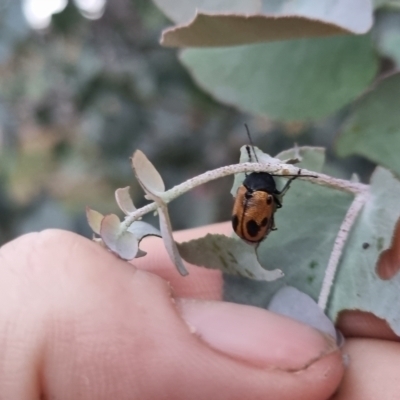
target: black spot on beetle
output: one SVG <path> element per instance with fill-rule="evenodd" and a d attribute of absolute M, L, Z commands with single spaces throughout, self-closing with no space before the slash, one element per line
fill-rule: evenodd
<path fill-rule="evenodd" d="M 233 215 L 232 218 L 232 224 L 234 231 L 236 231 L 239 223 L 239 219 L 238 219 L 237 215 Z"/>
<path fill-rule="evenodd" d="M 249 191 L 246 191 L 245 196 L 246 199 L 248 200 L 252 198 L 253 197 L 253 193 Z"/>
<path fill-rule="evenodd" d="M 366 242 L 362 244 L 362 248 L 364 249 L 368 249 L 370 246 L 370 244 Z"/>
<path fill-rule="evenodd" d="M 268 218 L 266 216 L 261 222 L 261 226 L 263 227 L 267 226 L 268 222 Z"/>
<path fill-rule="evenodd" d="M 267 202 L 266 200 L 267 204 L 267 205 L 271 205 L 272 201 L 272 196 L 270 195 L 267 196 Z"/>
<path fill-rule="evenodd" d="M 260 226 L 253 220 L 249 220 L 246 225 L 247 233 L 252 237 L 256 237 L 260 230 Z"/>

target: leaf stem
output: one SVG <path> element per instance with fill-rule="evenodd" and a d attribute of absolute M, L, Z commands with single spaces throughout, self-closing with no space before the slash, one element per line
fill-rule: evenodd
<path fill-rule="evenodd" d="M 204 173 L 175 186 L 162 194 L 163 203 L 168 203 L 183 194 L 202 184 L 227 176 L 239 173 L 260 172 L 266 172 L 279 175 L 297 175 L 300 169 L 290 164 L 274 163 L 241 163 L 222 167 Z M 366 192 L 369 186 L 361 183 L 349 181 L 331 177 L 327 175 L 313 172 L 302 168 L 300 178 L 307 181 L 339 190 L 351 193 L 355 195 Z M 157 210 L 157 203 L 151 203 L 129 214 L 122 223 L 121 228 L 126 229 L 134 222 L 146 214 Z M 302 175 L 312 175 L 317 178 L 307 177 L 302 177 Z"/>
<path fill-rule="evenodd" d="M 368 195 L 366 190 L 357 194 L 347 212 L 338 232 L 330 258 L 327 266 L 318 301 L 318 304 L 322 310 L 325 310 L 328 302 L 331 290 L 335 277 L 341 256 L 349 234 L 354 223 L 355 223 L 356 219 L 367 200 Z"/>

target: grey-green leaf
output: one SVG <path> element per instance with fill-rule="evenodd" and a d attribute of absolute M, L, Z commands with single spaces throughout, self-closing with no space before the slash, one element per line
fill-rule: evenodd
<path fill-rule="evenodd" d="M 127 215 L 135 211 L 136 210 L 129 192 L 130 188 L 129 185 L 128 187 L 117 189 L 115 192 L 115 197 L 118 205 L 123 212 Z"/>
<path fill-rule="evenodd" d="M 268 310 L 278 314 L 283 315 L 296 320 L 328 334 L 332 337 L 336 339 L 336 330 L 331 320 L 327 317 L 323 311 L 312 298 L 308 295 L 291 286 L 284 286 L 274 295 L 268 306 Z"/>
<path fill-rule="evenodd" d="M 214 234 L 208 234 L 205 237 L 187 242 L 177 244 L 180 255 L 189 263 L 211 269 L 219 269 L 225 273 L 245 277 L 250 279 L 268 281 L 273 281 L 282 277 L 282 271 L 278 269 L 268 270 L 264 269 L 260 264 L 258 260 L 255 248 L 240 240 L 233 239 L 223 235 Z M 271 263 L 265 265 L 275 265 Z"/>
<path fill-rule="evenodd" d="M 144 237 L 149 236 L 156 236 L 161 237 L 161 231 L 151 225 L 150 224 L 143 221 L 134 221 L 129 227 L 127 230 L 133 234 L 139 241 L 140 242 Z"/>
<path fill-rule="evenodd" d="M 314 19 L 320 20 L 340 26 L 344 27 L 358 34 L 365 33 L 370 29 L 373 23 L 373 5 L 371 0 L 321 0 L 317 1 L 313 0 L 264 0 L 262 3 L 262 12 L 267 13 L 272 13 L 275 15 L 299 15 Z"/>
<path fill-rule="evenodd" d="M 100 234 L 102 239 L 104 243 L 110 250 L 116 254 L 121 258 L 125 260 L 130 260 L 134 258 L 138 252 L 139 248 L 138 249 L 139 242 L 137 238 L 131 233 L 127 231 L 122 231 L 119 218 L 114 214 L 109 214 L 104 217 L 101 222 Z"/>
<path fill-rule="evenodd" d="M 372 177 L 371 182 L 370 197 L 360 215 L 348 241 L 340 266 L 328 310 L 331 317 L 335 319 L 342 310 L 359 310 L 369 312 L 387 321 L 396 334 L 400 335 L 400 313 L 398 305 L 400 301 L 400 275 L 396 274 L 389 280 L 383 280 L 377 275 L 375 270 L 378 258 L 382 252 L 390 247 L 394 228 L 400 214 L 400 182 L 388 171 L 382 168 L 377 168 Z"/>
<path fill-rule="evenodd" d="M 344 125 L 337 141 L 337 151 L 340 156 L 347 156 L 353 154 L 361 155 L 400 174 L 400 158 L 396 149 L 400 149 L 400 116 L 399 107 L 400 85 L 400 73 L 396 73 L 381 80 L 355 104 L 351 113 Z"/>
<path fill-rule="evenodd" d="M 261 10 L 261 0 L 245 0 L 247 1 L 239 0 L 152 0 L 164 13 L 167 16 L 176 23 L 184 23 L 194 18 L 197 10 L 210 13 L 227 13 L 248 14 L 259 13 Z"/>
<path fill-rule="evenodd" d="M 140 184 L 149 196 L 157 197 L 160 194 L 165 191 L 164 183 L 160 175 L 154 166 L 143 153 L 139 149 L 133 154 L 132 161 L 132 166 L 134 170 L 136 176 Z"/>
<path fill-rule="evenodd" d="M 398 69 L 400 66 L 400 12 L 382 12 L 377 15 L 376 22 L 374 26 L 373 35 L 377 49 L 380 54 L 390 58 L 394 61 Z"/>
<path fill-rule="evenodd" d="M 95 234 L 100 234 L 101 223 L 104 217 L 104 215 L 95 210 L 92 209 L 88 207 L 86 207 L 86 215 L 88 222 L 89 225 Z"/>
<path fill-rule="evenodd" d="M 190 49 L 182 51 L 180 59 L 198 85 L 219 101 L 256 114 L 265 114 L 272 118 L 289 121 L 314 119 L 326 116 L 336 111 L 357 97 L 369 84 L 377 72 L 377 58 L 368 35 L 362 36 L 341 36 L 326 38 L 296 40 L 214 49 Z"/>
<path fill-rule="evenodd" d="M 172 233 L 172 228 L 169 216 L 168 209 L 166 205 L 162 205 L 157 209 L 159 217 L 160 229 L 165 247 L 170 258 L 176 267 L 179 273 L 183 276 L 188 275 L 188 272 L 184 264 L 177 247 L 177 244 L 174 240 Z"/>

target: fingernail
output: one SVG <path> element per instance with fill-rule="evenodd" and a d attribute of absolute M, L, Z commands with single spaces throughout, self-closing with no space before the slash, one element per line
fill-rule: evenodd
<path fill-rule="evenodd" d="M 256 307 L 224 302 L 219 302 L 178 299 L 176 303 L 179 311 L 193 333 L 197 335 L 200 339 L 211 347 L 236 359 L 250 363 L 258 367 L 272 367 L 285 370 L 298 370 L 304 368 L 321 357 L 337 349 L 334 339 L 308 326 L 288 318 Z"/>

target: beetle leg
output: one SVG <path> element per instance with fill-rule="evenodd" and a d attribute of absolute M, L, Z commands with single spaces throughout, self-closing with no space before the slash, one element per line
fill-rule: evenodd
<path fill-rule="evenodd" d="M 282 205 L 280 197 L 281 197 L 280 194 L 280 192 L 277 196 L 275 193 L 274 198 L 274 199 L 276 206 L 277 209 L 282 207 Z"/>
<path fill-rule="evenodd" d="M 291 182 L 300 176 L 301 174 L 301 169 L 299 169 L 298 174 L 298 176 L 291 177 L 287 182 L 281 191 L 276 190 L 276 192 L 275 193 L 281 197 L 283 197 L 286 193 L 290 186 Z M 278 208 L 280 208 L 279 206 Z"/>
<path fill-rule="evenodd" d="M 275 231 L 279 229 L 275 226 L 275 222 L 273 214 L 272 217 L 271 231 Z"/>

